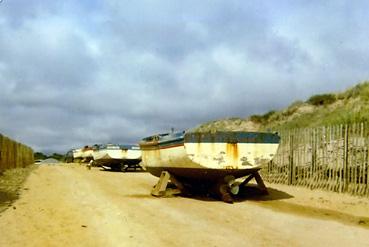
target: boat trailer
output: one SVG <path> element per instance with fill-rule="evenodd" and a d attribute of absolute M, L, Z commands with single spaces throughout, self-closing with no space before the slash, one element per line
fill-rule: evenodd
<path fill-rule="evenodd" d="M 231 175 L 226 176 L 218 181 L 213 188 L 216 194 L 225 202 L 229 203 L 233 203 L 233 199 L 232 195 L 237 195 L 239 192 L 239 190 L 246 186 L 254 177 L 257 184 L 258 191 L 259 190 L 261 195 L 267 195 L 268 192 L 263 180 L 258 171 L 253 171 L 241 182 L 237 180 Z M 151 194 L 156 197 L 169 197 L 177 194 L 181 194 L 187 191 L 185 187 L 175 176 L 171 174 L 167 171 L 162 171 L 161 175 L 156 185 L 152 188 Z M 175 186 L 175 188 L 172 188 L 173 186 L 168 186 L 171 184 Z"/>

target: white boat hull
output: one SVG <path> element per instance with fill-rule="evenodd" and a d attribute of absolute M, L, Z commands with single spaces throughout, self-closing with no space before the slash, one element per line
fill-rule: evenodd
<path fill-rule="evenodd" d="M 93 159 L 93 149 L 91 148 L 86 148 L 82 150 L 82 162 L 88 162 Z"/>
<path fill-rule="evenodd" d="M 199 179 L 208 179 L 212 180 L 228 175 L 232 175 L 236 177 L 242 177 L 260 169 L 263 164 L 265 164 L 272 159 L 278 148 L 278 144 L 271 144 L 239 143 L 235 144 L 219 143 L 186 143 L 183 145 L 161 149 L 149 150 L 142 150 L 142 156 L 143 164 L 146 170 L 156 176 L 160 176 L 162 171 L 168 171 L 178 176 Z"/>
<path fill-rule="evenodd" d="M 93 153 L 93 158 L 95 161 L 103 159 L 116 159 L 121 160 L 123 159 L 123 155 L 122 150 L 116 150 L 103 149 L 99 150 L 95 150 Z"/>
<path fill-rule="evenodd" d="M 73 152 L 73 159 L 76 159 L 74 160 L 78 159 L 82 159 L 83 152 L 82 149 L 75 149 L 71 152 Z"/>
<path fill-rule="evenodd" d="M 95 164 L 100 165 L 108 165 L 113 166 L 127 164 L 138 164 L 141 160 L 141 150 L 129 150 L 131 149 L 126 150 L 118 149 L 114 150 L 108 149 L 103 149 L 99 150 L 95 150 L 93 153 L 93 157 Z"/>
<path fill-rule="evenodd" d="M 230 175 L 237 177 L 245 176 L 258 170 L 273 158 L 277 151 L 279 144 L 279 139 L 278 135 L 270 133 L 248 132 L 230 132 L 208 133 L 196 133 L 182 134 L 180 132 L 173 134 L 164 134 L 145 138 L 140 144 L 142 152 L 142 159 L 144 168 L 154 175 L 159 177 L 162 171 L 167 171 L 179 177 L 204 180 L 212 180 L 221 178 Z"/>

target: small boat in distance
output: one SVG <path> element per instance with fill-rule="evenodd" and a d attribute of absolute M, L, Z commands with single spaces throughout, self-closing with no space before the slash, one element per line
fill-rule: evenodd
<path fill-rule="evenodd" d="M 139 164 L 141 161 L 141 151 L 139 147 L 134 145 L 124 145 L 108 144 L 103 145 L 96 145 L 93 154 L 93 164 L 96 166 L 100 166 L 106 169 L 125 171 L 131 168 L 139 168 Z"/>
<path fill-rule="evenodd" d="M 88 146 L 84 146 L 82 149 L 82 153 L 81 158 L 82 156 L 82 162 L 85 163 L 86 163 L 93 159 L 93 154 L 94 150 L 93 147 Z"/>
<path fill-rule="evenodd" d="M 72 150 L 73 156 L 73 162 L 81 162 L 83 158 L 82 159 L 82 155 L 83 153 L 82 148 L 76 148 L 78 149 L 74 149 Z"/>
<path fill-rule="evenodd" d="M 72 163 L 74 161 L 73 154 L 73 150 L 69 150 L 65 155 L 65 162 L 68 163 Z"/>
<path fill-rule="evenodd" d="M 280 138 L 276 133 L 256 132 L 220 132 L 188 133 L 182 131 L 150 136 L 143 139 L 140 143 L 144 168 L 153 175 L 158 177 L 162 176 L 162 172 L 167 172 L 176 180 L 184 184 L 217 184 L 221 181 L 233 186 L 235 182 L 235 179 L 251 175 L 262 183 L 261 178 L 257 172 L 265 164 L 271 160 L 276 153 L 280 142 Z M 236 188 L 234 191 L 239 192 Z"/>

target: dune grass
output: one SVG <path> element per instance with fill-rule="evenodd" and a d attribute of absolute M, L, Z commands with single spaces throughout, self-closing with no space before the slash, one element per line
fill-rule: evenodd
<path fill-rule="evenodd" d="M 312 127 L 333 125 L 340 124 L 346 124 L 362 122 L 369 122 L 369 82 L 363 82 L 341 93 L 316 95 L 311 97 L 305 102 L 300 101 L 294 103 L 284 110 L 276 112 L 271 116 L 269 116 L 267 121 L 263 125 L 263 129 L 286 129 Z M 309 111 L 297 113 L 304 107 L 310 109 Z"/>
<path fill-rule="evenodd" d="M 213 121 L 203 124 L 192 130 L 196 132 L 218 131 L 235 131 L 240 130 L 245 131 L 264 130 L 276 130 L 302 128 L 354 123 L 363 122 L 369 122 L 369 82 L 365 81 L 354 86 L 343 92 L 337 93 L 330 93 L 315 95 L 311 96 L 307 101 L 295 101 L 288 108 L 277 111 L 272 110 L 260 115 L 252 115 L 246 118 L 230 118 Z"/>

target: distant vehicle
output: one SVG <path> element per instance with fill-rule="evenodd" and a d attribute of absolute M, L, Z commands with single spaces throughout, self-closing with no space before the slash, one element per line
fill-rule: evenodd
<path fill-rule="evenodd" d="M 231 202 L 232 200 L 230 193 L 237 194 L 239 188 L 235 180 L 249 175 L 244 181 L 246 185 L 251 178 L 255 177 L 262 189 L 266 190 L 261 178 L 257 172 L 261 169 L 261 166 L 271 160 L 276 153 L 280 142 L 280 138 L 276 133 L 253 132 L 221 132 L 187 133 L 183 131 L 156 135 L 144 138 L 140 143 L 144 168 L 153 175 L 158 177 L 162 177 L 164 172 L 169 172 L 172 181 L 176 181 L 179 187 L 195 186 L 206 186 L 210 187 L 218 185 L 218 193 L 223 200 Z M 227 190 L 224 186 L 228 186 Z"/>
<path fill-rule="evenodd" d="M 102 145 L 95 147 L 93 154 L 93 166 L 100 166 L 105 169 L 109 169 L 119 171 L 126 171 L 130 169 L 134 169 L 135 170 L 141 168 L 139 164 L 141 161 L 141 151 L 139 147 L 135 145 L 127 145 L 105 144 L 107 145 Z"/>

